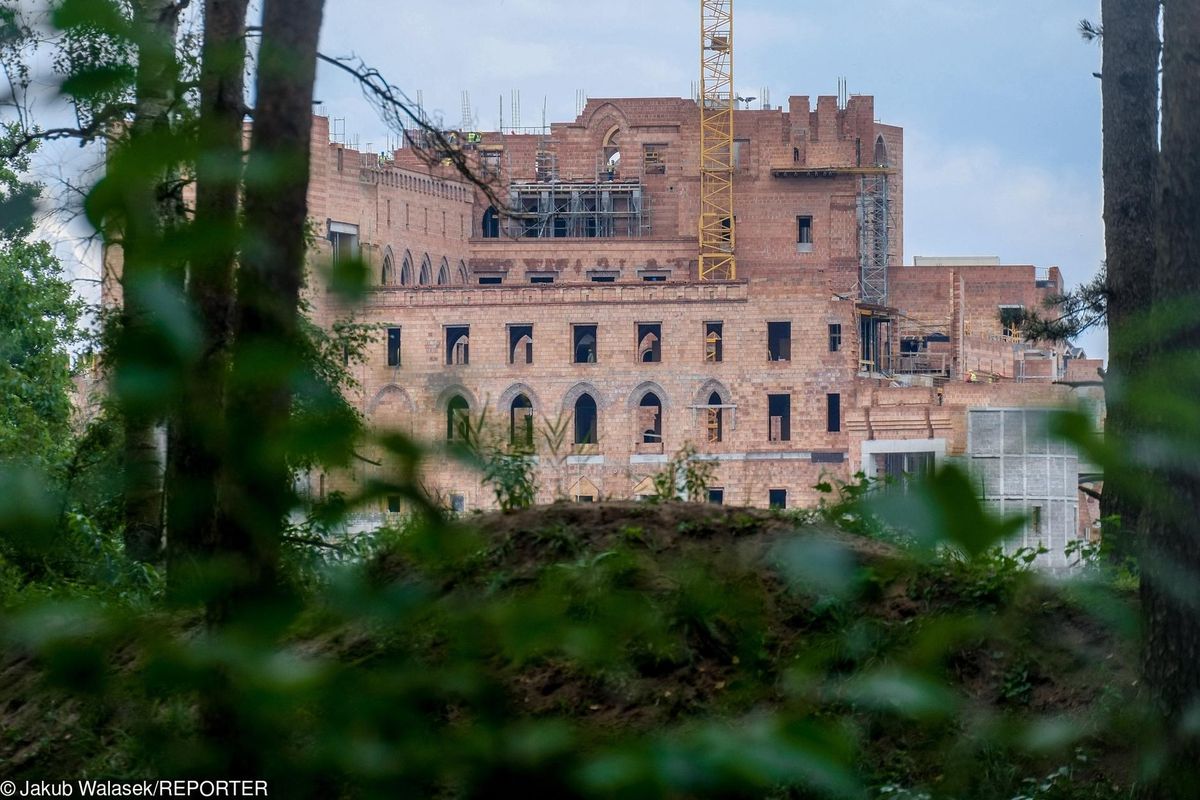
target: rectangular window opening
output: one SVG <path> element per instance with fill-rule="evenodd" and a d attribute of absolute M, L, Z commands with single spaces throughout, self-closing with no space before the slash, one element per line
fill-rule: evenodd
<path fill-rule="evenodd" d="M 533 326 L 526 324 L 518 325 L 508 325 L 509 364 L 524 365 L 533 364 Z"/>
<path fill-rule="evenodd" d="M 787 489 L 769 489 L 769 508 L 776 510 L 783 510 L 787 508 Z"/>
<path fill-rule="evenodd" d="M 836 324 L 832 323 L 828 325 L 829 343 L 829 352 L 837 352 L 840 350 L 842 341 L 842 329 L 841 324 Z"/>
<path fill-rule="evenodd" d="M 827 395 L 827 432 L 840 432 L 841 428 L 841 398 L 839 393 L 831 393 Z"/>
<path fill-rule="evenodd" d="M 345 263 L 359 258 L 359 226 L 346 223 L 330 222 L 328 238 L 332 245 L 333 261 L 335 265 Z"/>
<path fill-rule="evenodd" d="M 478 278 L 479 285 L 498 285 L 502 284 L 502 278 L 498 276 L 482 276 Z"/>
<path fill-rule="evenodd" d="M 590 281 L 598 283 L 614 283 L 617 277 L 613 275 L 603 275 L 595 274 L 590 277 Z"/>
<path fill-rule="evenodd" d="M 769 442 L 783 442 L 790 441 L 790 394 L 773 394 L 768 396 L 769 436 Z"/>
<path fill-rule="evenodd" d="M 465 499 L 464 495 L 455 493 L 450 495 L 450 506 L 453 513 L 462 514 L 465 510 Z"/>
<path fill-rule="evenodd" d="M 714 363 L 723 361 L 723 322 L 705 322 L 705 361 Z"/>
<path fill-rule="evenodd" d="M 803 253 L 813 251 L 813 218 L 810 216 L 797 216 L 797 251 Z"/>
<path fill-rule="evenodd" d="M 647 274 L 642 276 L 644 282 L 667 282 L 667 276 L 662 274 Z"/>
<path fill-rule="evenodd" d="M 573 363 L 595 363 L 597 359 L 597 325 L 572 325 Z"/>
<path fill-rule="evenodd" d="M 639 323 L 637 327 L 637 361 L 644 363 L 661 363 L 661 323 Z"/>
<path fill-rule="evenodd" d="M 391 327 L 387 329 L 387 366 L 392 367 L 397 367 L 401 366 L 401 328 L 397 327 Z"/>
<path fill-rule="evenodd" d="M 667 145 L 663 144 L 645 144 L 643 147 L 643 166 L 645 174 L 665 174 L 666 170 L 666 155 Z"/>
<path fill-rule="evenodd" d="M 791 349 L 791 322 L 768 322 L 768 360 L 773 362 L 790 361 Z"/>
<path fill-rule="evenodd" d="M 746 139 L 735 139 L 733 143 L 734 147 L 733 152 L 733 169 L 745 169 L 749 167 L 750 147 L 750 140 Z"/>
<path fill-rule="evenodd" d="M 708 503 L 716 505 L 723 505 L 724 492 L 724 488 L 710 488 L 708 491 Z"/>
<path fill-rule="evenodd" d="M 397 494 L 387 495 L 387 507 L 389 513 L 401 513 L 401 496 Z"/>
<path fill-rule="evenodd" d="M 1024 315 L 1024 310 L 1022 305 L 1001 305 L 999 308 L 999 314 L 1003 336 L 1011 338 L 1015 336 L 1019 332 Z"/>
<path fill-rule="evenodd" d="M 553 284 L 555 281 L 555 277 L 551 275 L 533 275 L 529 277 L 530 284 Z"/>
<path fill-rule="evenodd" d="M 446 326 L 446 364 L 456 366 L 469 364 L 469 326 Z"/>

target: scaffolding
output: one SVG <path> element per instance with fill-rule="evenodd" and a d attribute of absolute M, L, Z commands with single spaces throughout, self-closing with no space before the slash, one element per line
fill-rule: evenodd
<path fill-rule="evenodd" d="M 701 75 L 699 96 L 700 116 L 700 144 L 701 206 L 699 220 L 699 280 L 732 280 L 736 278 L 734 201 L 733 194 L 734 159 L 733 122 L 736 99 L 733 82 L 733 0 L 701 0 Z"/>
<path fill-rule="evenodd" d="M 605 181 L 564 181 L 552 183 L 512 183 L 509 190 L 509 206 L 511 213 L 506 222 L 508 235 L 517 238 L 636 238 L 650 235 L 651 229 L 648 205 L 640 179 Z"/>
<path fill-rule="evenodd" d="M 884 171 L 861 174 L 858 198 L 858 215 L 860 246 L 860 285 L 862 302 L 882 305 L 886 305 L 888 300 L 888 274 L 890 243 L 890 203 L 888 174 Z"/>

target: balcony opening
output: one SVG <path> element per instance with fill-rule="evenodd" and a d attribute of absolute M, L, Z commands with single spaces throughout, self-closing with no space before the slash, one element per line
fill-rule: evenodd
<path fill-rule="evenodd" d="M 783 442 L 790 441 L 790 394 L 772 394 L 768 395 L 769 441 L 774 442 Z"/>

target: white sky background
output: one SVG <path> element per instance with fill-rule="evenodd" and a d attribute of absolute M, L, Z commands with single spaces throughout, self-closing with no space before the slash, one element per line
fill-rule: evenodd
<path fill-rule="evenodd" d="M 735 81 L 739 95 L 758 96 L 768 87 L 773 105 L 785 104 L 789 94 L 835 94 L 838 76 L 846 76 L 851 93 L 873 94 L 879 119 L 905 128 L 905 262 L 915 255 L 999 255 L 1003 262 L 1061 266 L 1069 286 L 1091 278 L 1103 259 L 1100 157 L 1099 47 L 1079 39 L 1078 21 L 1099 16 L 1099 0 L 826 0 L 820 3 L 789 0 L 735 0 Z M 543 102 L 548 122 L 574 119 L 577 89 L 591 97 L 688 96 L 698 76 L 699 0 L 461 0 L 455 4 L 415 3 L 405 0 L 328 0 L 320 48 L 329 55 L 358 55 L 414 98 L 421 89 L 427 113 L 456 128 L 461 118 L 461 91 L 469 91 L 478 128 L 496 129 L 503 96 L 506 125 L 511 125 L 510 92 L 520 90 L 522 126 L 541 125 Z M 330 116 L 345 119 L 347 137 L 378 151 L 386 148 L 389 137 L 353 83 L 329 67 L 321 67 L 316 97 Z M 71 146 L 60 144 L 40 159 L 39 174 L 57 174 Z M 1086 335 L 1079 343 L 1093 356 L 1105 354 L 1107 342 L 1103 331 Z"/>

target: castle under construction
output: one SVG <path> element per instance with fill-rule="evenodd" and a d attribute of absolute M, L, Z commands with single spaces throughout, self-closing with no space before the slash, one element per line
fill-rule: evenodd
<path fill-rule="evenodd" d="M 872 96 L 789 97 L 786 106 L 729 110 L 728 198 L 713 217 L 702 98 L 591 98 L 575 119 L 534 130 L 456 131 L 449 138 L 490 188 L 485 192 L 430 155 L 417 135 L 386 155 L 358 152 L 331 138 L 329 119 L 315 119 L 309 212 L 323 236 L 313 259 L 363 258 L 375 282 L 355 317 L 387 331 L 355 374 L 363 389 L 355 400 L 370 423 L 435 442 L 460 435 L 462 421 L 484 415 L 536 456 L 541 501 L 563 496 L 580 501 L 646 496 L 674 452 L 689 444 L 715 468 L 709 502 L 799 508 L 817 503 L 816 484 L 831 479 L 890 478 L 899 486 L 950 458 L 968 462 L 988 505 L 1029 518 L 1021 544 L 1043 544 L 1058 554 L 1067 541 L 1090 535 L 1095 514 L 1079 487 L 1096 476 L 1044 430 L 1045 411 L 1096 389 L 1098 364 L 1070 346 L 1026 344 L 1012 327 L 1020 309 L 1033 309 L 1064 288 L 1060 271 L 984 258 L 919 258 L 903 266 L 904 131 L 876 121 Z M 458 511 L 492 507 L 493 494 L 468 467 L 441 461 L 425 477 L 428 486 Z M 384 458 L 363 460 L 352 477 L 313 475 L 311 489 L 317 495 L 344 480 L 366 481 L 390 469 Z M 315 287 L 313 303 L 326 325 L 352 312 Z M 386 498 L 376 513 L 398 512 L 399 498 Z"/>

